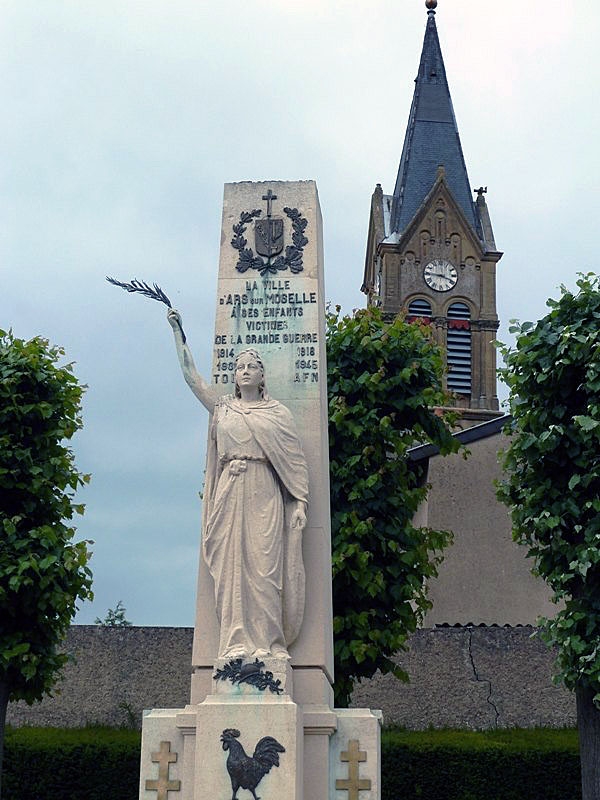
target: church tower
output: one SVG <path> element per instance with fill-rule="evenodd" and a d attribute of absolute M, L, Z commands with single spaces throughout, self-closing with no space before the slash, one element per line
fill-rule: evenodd
<path fill-rule="evenodd" d="M 446 385 L 455 397 L 455 405 L 461 409 L 462 426 L 469 426 L 499 416 L 496 382 L 496 355 L 493 343 L 498 326 L 495 279 L 496 265 L 502 254 L 496 247 L 483 187 L 477 189 L 473 199 L 453 108 L 435 21 L 437 0 L 427 0 L 427 25 L 410 114 L 393 195 L 385 195 L 379 183 L 372 196 L 363 289 L 370 305 L 379 305 L 386 314 L 406 313 L 408 320 L 420 319 L 431 325 L 434 336 L 444 351 L 447 363 Z"/>

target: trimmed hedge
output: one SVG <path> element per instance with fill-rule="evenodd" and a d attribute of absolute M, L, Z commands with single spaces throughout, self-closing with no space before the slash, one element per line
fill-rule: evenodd
<path fill-rule="evenodd" d="M 19 728 L 6 730 L 2 790 L 3 800 L 106 800 L 137 800 L 139 792 L 140 748 L 141 736 L 138 731 L 102 728 L 68 729 L 36 728 Z"/>
<path fill-rule="evenodd" d="M 382 800 L 578 800 L 581 796 L 577 731 L 541 729 L 474 732 L 460 731 L 438 731 L 416 732 L 384 730 L 382 737 Z M 105 728 L 68 729 L 20 728 L 6 730 L 3 784 L 3 797 L 10 800 L 137 800 L 139 788 L 140 732 Z"/>
<path fill-rule="evenodd" d="M 528 730 L 510 730 L 474 732 L 466 731 L 430 731 L 424 732 L 384 731 L 382 738 L 382 800 L 578 800 L 581 796 L 579 749 L 577 732 L 573 730 L 536 729 Z"/>

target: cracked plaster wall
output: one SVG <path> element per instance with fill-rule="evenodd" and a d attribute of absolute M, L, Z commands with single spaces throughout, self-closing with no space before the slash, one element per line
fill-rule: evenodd
<path fill-rule="evenodd" d="M 410 674 L 411 684 L 403 684 L 392 676 L 379 675 L 358 685 L 353 696 L 353 706 L 383 709 L 384 724 L 396 724 L 411 729 L 425 729 L 429 727 L 452 727 L 476 729 L 499 727 L 574 726 L 576 722 L 574 699 L 566 690 L 553 686 L 551 680 L 553 655 L 539 640 L 530 638 L 534 628 L 471 627 L 422 629 L 411 637 L 408 651 L 398 656 L 398 661 Z M 41 725 L 74 727 L 92 723 L 122 726 L 133 720 L 139 727 L 143 708 L 181 708 L 189 702 L 193 628 L 72 626 L 65 647 L 76 659 L 65 668 L 58 695 L 31 707 L 21 702 L 9 705 L 7 723 L 14 725 Z"/>
<path fill-rule="evenodd" d="M 552 667 L 554 656 L 538 638 L 531 638 L 534 628 L 469 627 L 422 629 L 411 637 L 408 651 L 399 655 L 396 660 L 410 675 L 410 684 L 404 684 L 389 675 L 376 675 L 371 681 L 362 681 L 353 692 L 353 705 L 382 708 L 385 723 L 398 725 L 414 730 L 449 727 L 473 729 L 487 729 L 497 727 L 576 726 L 575 698 L 566 689 L 552 685 Z"/>

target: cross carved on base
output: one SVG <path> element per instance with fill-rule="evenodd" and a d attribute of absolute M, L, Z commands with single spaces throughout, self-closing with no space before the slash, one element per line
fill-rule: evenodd
<path fill-rule="evenodd" d="M 348 779 L 336 779 L 335 788 L 339 790 L 346 790 L 348 793 L 348 800 L 359 800 L 359 791 L 371 789 L 371 779 L 359 778 L 359 762 L 367 762 L 367 752 L 359 750 L 359 740 L 353 739 L 348 742 L 348 751 L 341 751 L 340 758 L 341 762 L 348 762 Z"/>
<path fill-rule="evenodd" d="M 177 762 L 177 753 L 170 753 L 171 742 L 163 740 L 160 744 L 160 751 L 151 754 L 151 761 L 159 764 L 158 780 L 146 780 L 144 788 L 148 791 L 157 791 L 157 796 L 156 800 L 168 800 L 167 795 L 168 791 L 180 791 L 181 783 L 179 780 L 169 780 L 169 774 L 170 764 Z"/>

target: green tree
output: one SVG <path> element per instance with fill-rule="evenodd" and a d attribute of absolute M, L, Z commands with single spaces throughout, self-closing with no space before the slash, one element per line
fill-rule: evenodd
<path fill-rule="evenodd" d="M 131 626 L 133 624 L 126 617 L 126 609 L 120 599 L 113 610 L 109 608 L 105 618 L 103 619 L 96 617 L 93 624 L 104 626 L 115 627 Z"/>
<path fill-rule="evenodd" d="M 336 704 L 347 705 L 355 680 L 373 675 L 377 669 L 405 680 L 409 678 L 392 660 L 416 629 L 431 604 L 427 597 L 427 580 L 434 577 L 451 534 L 413 526 L 413 515 L 428 491 L 407 457 L 408 448 L 420 442 L 433 442 L 445 454 L 459 449 L 443 417 L 433 407 L 447 405 L 449 397 L 442 390 L 443 358 L 424 326 L 409 324 L 399 317 L 387 322 L 376 307 L 358 311 L 341 319 L 338 312 L 327 315 L 327 332 L 330 471 L 331 488 L 335 677 Z"/>
<path fill-rule="evenodd" d="M 91 597 L 91 574 L 87 566 L 89 552 L 85 541 L 73 542 L 75 529 L 69 522 L 75 514 L 83 514 L 83 507 L 73 502 L 75 490 L 90 478 L 76 471 L 72 450 L 64 444 L 81 427 L 80 404 L 83 389 L 73 374 L 71 365 L 59 367 L 58 362 L 65 352 L 39 337 L 26 341 L 14 338 L 11 332 L 0 331 L 0 772 L 1 776 L 4 727 L 8 700 L 21 700 L 31 703 L 50 692 L 59 671 L 69 657 L 58 650 L 75 612 L 77 601 Z"/>
<path fill-rule="evenodd" d="M 561 299 L 546 302 L 551 311 L 535 325 L 529 322 L 512 327 L 517 336 L 515 348 L 501 347 L 507 365 L 500 371 L 510 389 L 510 399 L 513 422 L 511 441 L 503 459 L 507 477 L 499 488 L 499 497 L 511 507 L 514 540 L 527 545 L 529 554 L 534 560 L 534 571 L 548 583 L 560 608 L 553 619 L 541 620 L 543 640 L 558 647 L 557 678 L 576 694 L 581 753 L 583 800 L 600 800 L 600 295 L 597 276 L 587 275 L 579 278 L 576 294 L 561 286 Z"/>

